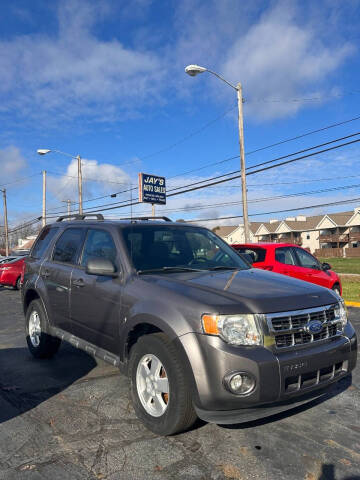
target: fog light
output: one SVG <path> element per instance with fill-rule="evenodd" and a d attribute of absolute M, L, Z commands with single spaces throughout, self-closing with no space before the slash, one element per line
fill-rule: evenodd
<path fill-rule="evenodd" d="M 239 395 L 244 395 L 248 394 L 254 390 L 255 386 L 255 380 L 253 376 L 247 373 L 243 372 L 234 372 L 224 377 L 224 383 L 227 389 L 232 393 Z"/>

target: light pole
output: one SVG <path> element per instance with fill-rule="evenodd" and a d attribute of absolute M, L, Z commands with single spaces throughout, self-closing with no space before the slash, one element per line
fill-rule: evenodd
<path fill-rule="evenodd" d="M 5 255 L 8 256 L 9 256 L 9 240 L 8 229 L 7 210 L 6 190 L 7 189 L 2 189 L 4 190 L 0 190 L 3 194 L 4 217 L 5 239 Z"/>
<path fill-rule="evenodd" d="M 80 155 L 75 156 L 58 150 L 42 149 L 38 149 L 37 152 L 40 155 L 44 155 L 50 153 L 50 152 L 59 153 L 69 157 L 77 160 L 78 168 L 78 186 L 79 206 L 79 214 L 83 214 L 82 197 L 82 176 L 81 159 Z"/>
<path fill-rule="evenodd" d="M 42 226 L 44 227 L 46 224 L 46 172 L 44 169 L 42 173 L 43 177 L 43 198 L 42 217 Z"/>
<path fill-rule="evenodd" d="M 250 235 L 248 215 L 247 198 L 246 176 L 245 167 L 244 133 L 243 126 L 243 107 L 242 86 L 240 82 L 235 86 L 231 83 L 215 72 L 203 67 L 196 65 L 188 65 L 185 69 L 186 73 L 191 76 L 195 76 L 200 73 L 207 72 L 212 74 L 237 91 L 238 111 L 238 128 L 239 134 L 240 156 L 241 173 L 242 193 L 243 214 L 245 243 L 250 242 Z"/>

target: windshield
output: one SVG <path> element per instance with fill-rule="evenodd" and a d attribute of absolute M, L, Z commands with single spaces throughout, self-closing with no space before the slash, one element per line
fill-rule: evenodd
<path fill-rule="evenodd" d="M 177 271 L 235 269 L 248 269 L 249 267 L 232 248 L 212 232 L 204 228 L 198 227 L 155 225 L 135 225 L 121 229 L 130 257 L 136 270 L 144 273 L 154 271 L 172 272 Z"/>

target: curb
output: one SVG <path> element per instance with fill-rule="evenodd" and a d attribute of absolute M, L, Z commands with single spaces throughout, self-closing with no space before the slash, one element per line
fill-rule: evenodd
<path fill-rule="evenodd" d="M 345 305 L 348 306 L 355 307 L 359 307 L 360 309 L 360 302 L 345 301 Z"/>

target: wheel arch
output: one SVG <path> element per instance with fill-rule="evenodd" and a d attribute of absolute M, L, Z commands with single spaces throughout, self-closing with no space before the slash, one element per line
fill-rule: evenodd
<path fill-rule="evenodd" d="M 123 373 L 128 374 L 128 362 L 132 346 L 136 343 L 139 338 L 154 333 L 164 333 L 173 343 L 179 355 L 182 364 L 185 370 L 187 379 L 189 380 L 189 384 L 195 398 L 196 400 L 198 397 L 198 393 L 194 375 L 187 353 L 180 339 L 172 329 L 164 322 L 156 317 L 146 316 L 140 319 L 129 328 L 127 329 L 127 333 L 123 338 L 125 339 L 123 343 L 120 355 L 121 355 L 122 369 Z"/>
<path fill-rule="evenodd" d="M 27 310 L 31 302 L 38 299 L 40 300 L 44 309 L 45 313 L 48 319 L 48 313 L 44 302 L 41 296 L 34 288 L 29 288 L 24 295 L 23 302 L 23 307 L 24 315 L 26 315 Z"/>

